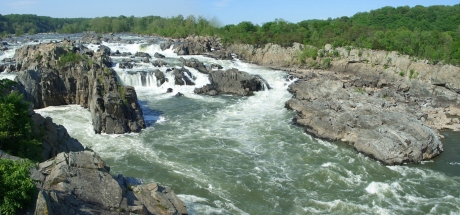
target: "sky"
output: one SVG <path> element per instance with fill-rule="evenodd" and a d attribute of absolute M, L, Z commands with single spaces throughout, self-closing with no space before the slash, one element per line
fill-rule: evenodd
<path fill-rule="evenodd" d="M 119 15 L 140 17 L 153 15 L 164 17 L 170 17 L 180 15 L 186 17 L 189 15 L 202 16 L 208 19 L 217 19 L 221 25 L 233 24 L 237 24 L 243 21 L 249 21 L 255 24 L 261 24 L 279 19 L 283 19 L 290 22 L 296 23 L 302 20 L 335 18 L 345 16 L 351 16 L 359 12 L 365 12 L 387 6 L 397 7 L 406 5 L 412 7 L 418 5 L 426 6 L 437 5 L 449 5 L 460 4 L 459 0 L 338 0 L 245 0 L 128 0 L 115 1 L 113 0 L 1 0 L 0 5 L 0 14 L 4 15 L 9 14 L 35 14 L 41 16 L 48 16 L 56 18 L 90 18 L 108 16 L 121 16 Z"/>

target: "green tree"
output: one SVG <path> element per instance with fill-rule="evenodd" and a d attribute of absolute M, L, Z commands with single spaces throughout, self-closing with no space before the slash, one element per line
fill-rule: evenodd
<path fill-rule="evenodd" d="M 11 215 L 16 214 L 17 209 L 25 208 L 25 207 L 33 205 L 33 201 L 37 193 L 37 191 L 34 185 L 33 181 L 29 176 L 29 170 L 33 164 L 27 161 L 14 161 L 6 159 L 0 159 L 0 213 L 2 214 Z"/>
<path fill-rule="evenodd" d="M 37 161 L 41 159 L 41 154 L 42 148 L 41 143 L 33 131 L 32 121 L 29 116 L 30 106 L 28 102 L 23 101 L 23 96 L 16 91 L 6 95 L 0 94 L 0 150 L 6 151 L 8 153 L 17 156 Z M 3 92 L 6 88 L 12 84 L 11 81 L 5 80 L 0 80 L 0 92 Z"/>

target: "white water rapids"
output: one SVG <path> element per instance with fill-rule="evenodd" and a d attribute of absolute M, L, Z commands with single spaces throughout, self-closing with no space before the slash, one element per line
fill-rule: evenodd
<path fill-rule="evenodd" d="M 152 57 L 156 51 L 166 56 L 167 67 L 155 68 L 151 64 L 137 62 L 133 69 L 119 69 L 116 63 L 113 68 L 124 84 L 135 85 L 148 127 L 139 134 L 111 135 L 97 135 L 93 132 L 89 110 L 76 106 L 54 107 L 38 110 L 40 114 L 52 117 L 54 122 L 64 125 L 72 136 L 101 155 L 111 168 L 112 175 L 120 173 L 126 176 L 139 178 L 146 182 L 155 181 L 172 188 L 186 204 L 190 214 L 460 214 L 460 171 L 460 159 L 440 157 L 424 164 L 397 166 L 385 166 L 358 153 L 344 143 L 332 143 L 314 138 L 304 133 L 303 129 L 292 124 L 292 119 L 295 113 L 284 108 L 284 103 L 292 96 L 286 91 L 290 82 L 285 80 L 286 72 L 273 70 L 236 60 L 232 61 L 216 60 L 200 56 L 184 56 L 184 58 L 196 58 L 206 64 L 217 63 L 227 69 L 234 68 L 263 77 L 272 86 L 271 90 L 256 92 L 254 96 L 244 97 L 223 95 L 214 97 L 193 94 L 193 89 L 209 83 L 207 76 L 187 67 L 195 78 L 195 86 L 176 86 L 166 69 L 180 65 L 179 57 L 170 50 L 161 51 L 158 44 L 148 44 L 140 40 L 140 44 L 123 44 L 105 43 L 112 51 L 129 52 L 133 54 L 137 51 L 148 52 Z M 155 76 L 148 76 L 146 86 L 142 86 L 139 71 L 149 72 L 155 69 L 164 72 L 169 81 L 158 87 Z M 457 140 L 452 142 L 452 147 L 459 149 Z M 113 57 L 114 62 L 120 62 L 122 57 Z M 177 92 L 183 93 L 184 97 L 174 97 Z M 174 93 L 166 93 L 167 88 L 172 88 Z M 90 45 L 91 49 L 97 49 L 97 45 Z M 0 77 L 7 77 L 2 73 Z"/>

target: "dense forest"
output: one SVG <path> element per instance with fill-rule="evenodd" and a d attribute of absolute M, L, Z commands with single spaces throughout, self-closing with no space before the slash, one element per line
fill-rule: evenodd
<path fill-rule="evenodd" d="M 293 23 L 280 19 L 258 25 L 248 21 L 242 22 L 236 25 L 216 26 L 214 22 L 205 18 L 192 16 L 185 17 L 181 15 L 165 18 L 157 16 L 139 17 L 127 16 L 67 19 L 62 19 L 29 15 L 0 15 L 0 31 L 4 34 L 14 34 L 50 32 L 71 33 L 86 31 L 94 31 L 99 33 L 120 32 L 129 32 L 143 34 L 150 34 L 168 37 L 179 38 L 191 35 L 201 35 L 218 36 L 222 38 L 224 43 L 243 43 L 257 45 L 262 45 L 268 43 L 275 43 L 284 46 L 289 46 L 296 42 L 321 47 L 329 43 L 336 47 L 351 46 L 362 48 L 395 51 L 413 56 L 429 59 L 433 63 L 442 62 L 460 65 L 460 4 L 450 6 L 424 6 L 385 7 L 367 12 L 358 13 L 351 17 L 342 17 L 324 20 L 309 20 Z"/>

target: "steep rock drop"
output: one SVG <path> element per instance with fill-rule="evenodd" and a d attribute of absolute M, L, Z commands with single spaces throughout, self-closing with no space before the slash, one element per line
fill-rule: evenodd
<path fill-rule="evenodd" d="M 53 43 L 25 46 L 16 50 L 14 59 L 22 66 L 17 78 L 19 91 L 25 95 L 25 99 L 31 102 L 35 108 L 41 108 L 60 105 L 77 104 L 90 110 L 95 133 L 119 134 L 130 132 L 138 132 L 145 127 L 142 110 L 139 105 L 136 93 L 133 87 L 127 86 L 122 86 L 113 70 L 109 68 L 111 64 L 109 55 L 110 49 L 102 46 L 95 53 L 83 46 L 79 46 L 65 39 L 62 43 Z"/>

